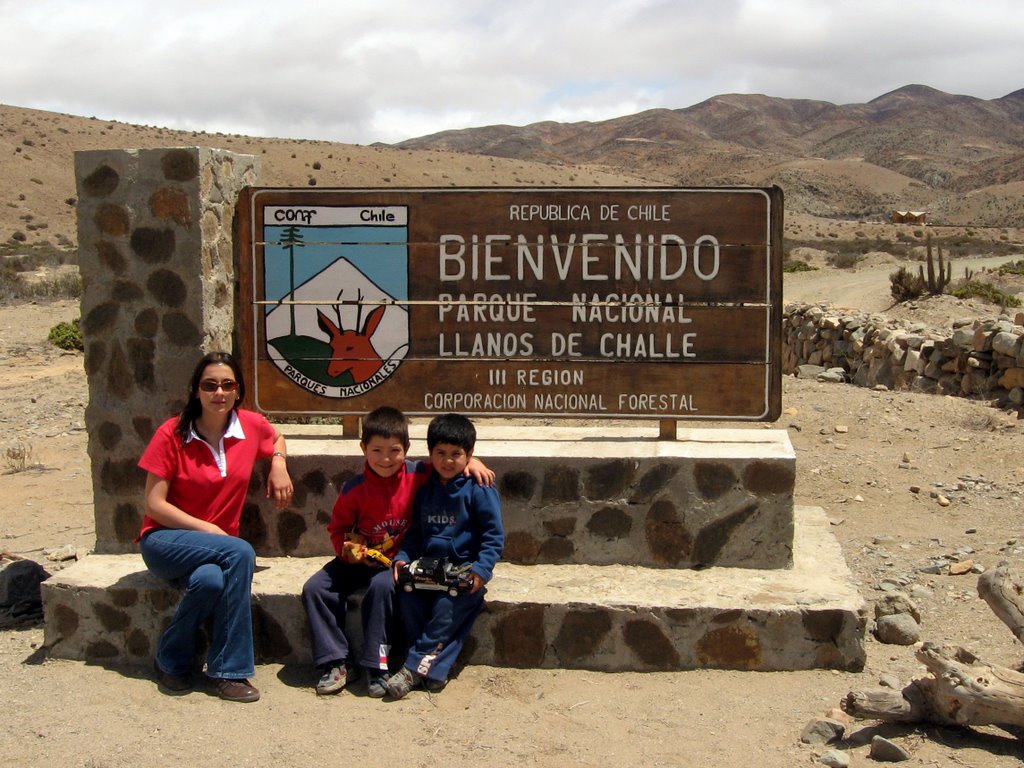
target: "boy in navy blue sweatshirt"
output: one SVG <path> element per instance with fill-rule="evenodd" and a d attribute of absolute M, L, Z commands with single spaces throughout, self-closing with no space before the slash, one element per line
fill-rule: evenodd
<path fill-rule="evenodd" d="M 466 416 L 451 413 L 435 417 L 428 426 L 427 442 L 434 473 L 416 495 L 413 520 L 400 551 L 395 557 L 394 570 L 396 580 L 403 565 L 420 557 L 446 558 L 454 565 L 469 564 L 471 584 L 454 596 L 445 591 L 416 590 L 400 593 L 399 607 L 411 645 L 404 667 L 386 682 L 387 693 L 396 700 L 421 684 L 429 691 L 436 692 L 442 689 L 482 606 L 486 587 L 504 547 L 504 535 L 498 495 L 493 487 L 479 485 L 473 478 L 464 476 L 463 472 L 473 453 L 477 431 Z"/>

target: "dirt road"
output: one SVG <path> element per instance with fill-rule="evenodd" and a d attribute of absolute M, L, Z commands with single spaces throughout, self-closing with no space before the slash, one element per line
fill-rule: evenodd
<path fill-rule="evenodd" d="M 888 254 L 876 253 L 868 255 L 855 269 L 832 269 L 823 266 L 824 257 L 811 258 L 809 263 L 819 266 L 818 270 L 788 273 L 783 277 L 784 302 L 815 302 L 827 301 L 839 308 L 851 308 L 869 312 L 884 312 L 892 308 L 893 300 L 890 291 L 889 275 L 903 265 L 916 273 L 918 263 L 901 261 Z M 954 279 L 962 277 L 966 267 L 975 272 L 1000 266 L 1015 258 L 1003 256 L 998 257 L 963 258 L 951 260 L 952 269 L 951 274 Z"/>

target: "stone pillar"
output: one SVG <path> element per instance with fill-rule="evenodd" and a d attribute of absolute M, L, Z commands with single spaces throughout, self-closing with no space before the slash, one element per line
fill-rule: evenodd
<path fill-rule="evenodd" d="M 89 400 L 86 415 L 93 482 L 97 552 L 131 552 L 141 522 L 144 475 L 135 464 L 158 424 L 182 408 L 192 367 L 208 350 L 234 350 L 236 299 L 232 225 L 238 190 L 259 180 L 258 158 L 212 149 L 195 147 L 139 150 L 101 150 L 75 153 L 78 212 L 79 261 L 84 287 L 81 306 Z"/>

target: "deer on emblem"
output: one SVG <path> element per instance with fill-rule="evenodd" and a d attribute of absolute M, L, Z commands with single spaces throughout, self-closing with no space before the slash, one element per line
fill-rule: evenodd
<path fill-rule="evenodd" d="M 386 307 L 378 306 L 370 312 L 361 328 L 362 297 L 361 292 L 357 296 L 356 330 L 342 330 L 343 323 L 341 316 L 340 306 L 336 305 L 337 324 L 321 310 L 317 309 L 317 319 L 319 327 L 328 335 L 332 356 L 327 368 L 327 374 L 332 377 L 337 377 L 349 370 L 353 378 L 353 383 L 358 384 L 372 377 L 381 367 L 383 362 L 370 341 L 382 320 Z"/>

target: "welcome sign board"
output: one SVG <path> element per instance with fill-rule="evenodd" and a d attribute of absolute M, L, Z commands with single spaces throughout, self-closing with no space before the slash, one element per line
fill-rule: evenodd
<path fill-rule="evenodd" d="M 780 337 L 782 194 L 778 188 L 697 188 L 293 189 L 249 188 L 239 200 L 238 238 L 243 349 L 257 408 L 268 413 L 359 415 L 386 403 L 415 416 L 454 411 L 487 416 L 775 420 L 781 410 Z"/>

